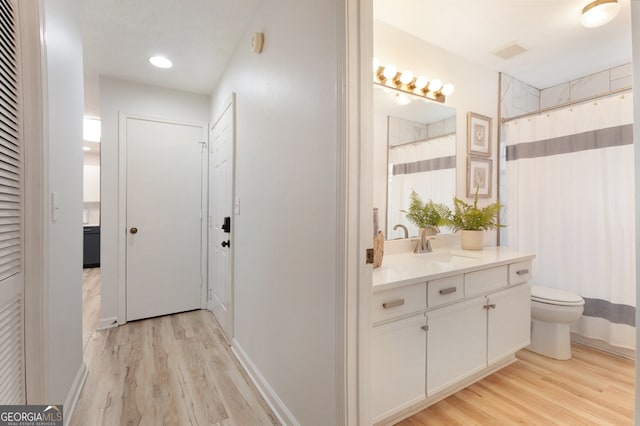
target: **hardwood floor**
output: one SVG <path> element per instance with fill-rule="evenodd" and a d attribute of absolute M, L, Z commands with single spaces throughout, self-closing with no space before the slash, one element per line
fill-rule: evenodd
<path fill-rule="evenodd" d="M 85 268 L 83 271 L 83 303 L 82 307 L 83 327 L 83 351 L 86 350 L 88 343 L 96 330 L 98 326 L 101 302 L 100 289 L 100 268 Z"/>
<path fill-rule="evenodd" d="M 185 313 L 132 322 L 120 327 L 94 332 L 90 337 L 85 353 L 88 375 L 70 425 L 120 425 L 278 425 L 278 421 L 234 358 L 213 317 L 208 311 L 193 311 Z"/>
<path fill-rule="evenodd" d="M 632 425 L 634 405 L 634 361 L 611 355 L 581 345 L 573 344 L 573 359 L 566 361 L 553 360 L 523 349 L 517 353 L 519 361 L 447 398 L 400 423 L 401 426 L 436 425 L 512 425 L 516 424 L 537 425 Z"/>

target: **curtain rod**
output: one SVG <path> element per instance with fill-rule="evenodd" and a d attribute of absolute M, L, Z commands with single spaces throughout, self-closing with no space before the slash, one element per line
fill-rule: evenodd
<path fill-rule="evenodd" d="M 619 89 L 605 93 L 584 98 L 575 101 L 571 101 L 561 104 L 550 107 L 544 108 L 537 111 L 532 112 L 508 118 L 503 118 L 502 121 L 503 124 L 514 120 L 519 119 L 530 116 L 536 115 L 555 110 L 564 108 L 583 103 L 602 98 L 633 90 L 631 86 Z"/>
<path fill-rule="evenodd" d="M 447 136 L 456 135 L 456 132 L 452 132 L 448 133 L 428 138 L 410 142 L 405 143 L 397 145 L 390 146 L 389 149 L 393 149 L 396 148 L 413 144 L 421 143 L 426 142 L 440 138 L 447 137 Z"/>

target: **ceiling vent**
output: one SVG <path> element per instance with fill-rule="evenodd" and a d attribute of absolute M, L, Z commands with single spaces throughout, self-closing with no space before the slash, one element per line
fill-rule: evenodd
<path fill-rule="evenodd" d="M 523 47 L 516 43 L 514 43 L 493 53 L 504 60 L 508 60 L 527 51 L 527 49 Z"/>

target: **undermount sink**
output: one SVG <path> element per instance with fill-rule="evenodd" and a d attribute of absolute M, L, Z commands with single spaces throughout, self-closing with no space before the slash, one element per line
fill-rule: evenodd
<path fill-rule="evenodd" d="M 419 254 L 414 255 L 421 258 L 421 260 L 430 261 L 447 264 L 448 265 L 456 265 L 476 261 L 480 258 L 472 255 L 463 254 L 446 251 L 434 251 L 432 252 L 427 252 Z"/>

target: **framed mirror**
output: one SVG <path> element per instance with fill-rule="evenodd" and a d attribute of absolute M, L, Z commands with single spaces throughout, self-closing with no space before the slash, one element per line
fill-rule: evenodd
<path fill-rule="evenodd" d="M 456 194 L 456 110 L 443 104 L 415 98 L 374 84 L 374 208 L 378 209 L 380 229 L 385 232 L 386 239 L 405 238 L 404 229 L 396 225 L 406 226 L 408 237 L 417 236 L 419 232 L 418 228 L 407 220 L 402 210 L 406 210 L 409 205 L 411 192 L 415 190 L 423 201 L 431 200 L 452 207 L 453 198 Z M 447 228 L 441 228 L 442 233 L 448 232 Z"/>

